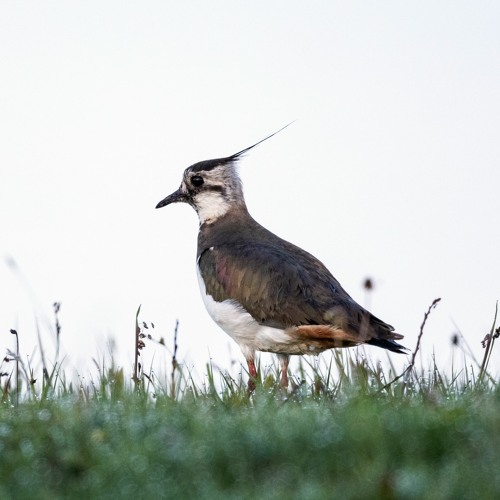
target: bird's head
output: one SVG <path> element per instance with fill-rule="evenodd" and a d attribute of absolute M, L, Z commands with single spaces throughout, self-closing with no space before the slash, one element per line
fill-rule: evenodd
<path fill-rule="evenodd" d="M 192 206 L 198 214 L 201 224 L 214 222 L 219 218 L 225 215 L 229 210 L 246 209 L 241 180 L 238 174 L 237 167 L 238 160 L 248 151 L 285 128 L 285 127 L 249 147 L 228 157 L 198 162 L 185 170 L 181 184 L 178 190 L 169 195 L 157 204 L 156 208 L 160 208 L 173 203 L 184 202 Z"/>
<path fill-rule="evenodd" d="M 187 168 L 184 172 L 183 178 L 179 189 L 165 198 L 157 204 L 156 209 L 170 204 L 178 202 L 185 202 L 192 206 L 198 214 L 201 224 L 214 222 L 230 210 L 239 207 L 245 207 L 242 185 L 237 170 L 237 154 L 230 157 L 199 162 Z"/>

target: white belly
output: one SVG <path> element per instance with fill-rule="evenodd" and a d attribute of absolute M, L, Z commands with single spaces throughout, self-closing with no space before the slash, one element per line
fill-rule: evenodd
<path fill-rule="evenodd" d="M 263 351 L 286 354 L 295 354 L 292 337 L 285 330 L 261 325 L 239 304 L 235 301 L 231 299 L 220 302 L 215 301 L 212 296 L 208 295 L 198 267 L 197 265 L 197 273 L 200 290 L 206 309 L 214 321 L 231 337 L 237 342 L 244 353 L 256 350 Z M 296 354 L 302 353 L 298 348 Z"/>

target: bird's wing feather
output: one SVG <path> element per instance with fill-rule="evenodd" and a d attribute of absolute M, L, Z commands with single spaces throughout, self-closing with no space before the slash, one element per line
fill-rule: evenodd
<path fill-rule="evenodd" d="M 228 299 L 234 300 L 241 304 L 252 316 L 259 323 L 280 328 L 302 325 L 324 325 L 338 322 L 347 330 L 357 330 L 367 312 L 352 300 L 326 268 L 318 261 L 304 251 L 291 253 L 282 251 L 271 245 L 245 242 L 240 244 L 223 245 L 207 248 L 201 253 L 198 263 L 206 288 L 206 292 L 219 302 Z"/>

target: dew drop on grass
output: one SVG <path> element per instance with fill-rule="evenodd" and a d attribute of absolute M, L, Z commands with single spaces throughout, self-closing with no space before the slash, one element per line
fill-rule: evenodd
<path fill-rule="evenodd" d="M 43 409 L 38 412 L 38 419 L 42 421 L 46 421 L 50 420 L 51 416 L 51 412 L 47 409 Z"/>
<path fill-rule="evenodd" d="M 34 453 L 34 447 L 32 442 L 28 439 L 22 439 L 20 442 L 20 447 L 22 454 L 26 456 L 27 457 L 31 457 Z"/>
<path fill-rule="evenodd" d="M 11 428 L 8 424 L 4 423 L 0 424 L 0 437 L 8 437 L 11 432 Z"/>

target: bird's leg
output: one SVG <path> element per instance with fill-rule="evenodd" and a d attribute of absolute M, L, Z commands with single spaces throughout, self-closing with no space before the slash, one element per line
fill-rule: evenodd
<path fill-rule="evenodd" d="M 248 386 L 247 390 L 248 394 L 250 394 L 254 392 L 256 387 L 257 373 L 256 367 L 255 364 L 254 359 L 252 356 L 251 358 L 247 358 L 247 362 L 249 374 Z"/>
<path fill-rule="evenodd" d="M 278 358 L 280 363 L 281 369 L 281 377 L 280 384 L 283 389 L 287 389 L 288 387 L 289 382 L 288 378 L 288 374 L 289 356 L 284 354 L 278 354 Z"/>

